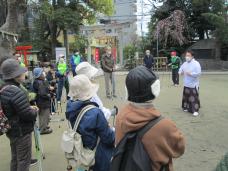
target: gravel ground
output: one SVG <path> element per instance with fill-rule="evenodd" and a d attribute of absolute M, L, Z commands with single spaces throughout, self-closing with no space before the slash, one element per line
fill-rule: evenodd
<path fill-rule="evenodd" d="M 183 112 L 180 108 L 182 93 L 182 86 L 176 87 L 171 86 L 170 75 L 160 73 L 160 79 L 162 84 L 160 97 L 155 101 L 155 105 L 161 112 L 165 116 L 172 119 L 182 131 L 184 133 L 187 142 L 185 154 L 181 158 L 174 160 L 175 171 L 208 171 L 213 170 L 220 159 L 228 150 L 228 99 L 228 75 L 214 75 L 206 74 L 201 77 L 200 96 L 202 107 L 200 111 L 200 116 L 195 118 L 188 114 Z M 52 134 L 42 136 L 42 141 L 44 148 L 46 158 L 43 162 L 43 171 L 66 171 L 66 163 L 63 152 L 60 147 L 60 143 L 62 132 L 67 128 L 67 121 L 62 122 L 51 122 L 51 126 L 54 131 Z M 125 93 L 124 86 L 125 74 L 118 74 L 116 79 L 117 85 L 117 92 L 118 98 L 112 100 L 108 100 L 105 98 L 104 81 L 101 76 L 98 80 L 100 87 L 99 94 L 105 105 L 110 108 L 116 105 L 120 108 L 125 102 Z M 0 136 L 0 171 L 9 171 L 10 155 L 9 140 L 4 136 Z M 64 117 L 65 104 L 62 105 L 63 111 L 58 115 L 54 118 Z M 34 166 L 29 170 L 36 171 L 38 167 Z M 35 157 L 35 150 L 32 151 Z M 109 123 L 113 123 L 111 119 Z"/>

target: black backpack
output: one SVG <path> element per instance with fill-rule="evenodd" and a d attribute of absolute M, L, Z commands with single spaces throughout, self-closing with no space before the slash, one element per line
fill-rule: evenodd
<path fill-rule="evenodd" d="M 157 118 L 149 122 L 149 123 L 139 130 L 132 132 L 127 133 L 121 141 L 120 141 L 115 150 L 111 164 L 110 171 L 152 171 L 150 158 L 148 154 L 144 148 L 144 146 L 141 140 L 145 133 L 149 130 L 161 120 L 164 118 L 161 116 Z M 161 170 L 164 171 L 164 168 Z"/>

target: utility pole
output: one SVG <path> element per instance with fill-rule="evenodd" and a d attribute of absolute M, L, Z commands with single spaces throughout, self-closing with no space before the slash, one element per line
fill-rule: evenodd
<path fill-rule="evenodd" d="M 156 30 L 157 34 L 156 32 L 157 36 L 157 57 L 159 57 L 159 33 L 158 26 Z"/>
<path fill-rule="evenodd" d="M 142 43 L 142 47 L 144 51 L 144 41 L 143 28 L 144 12 L 144 0 L 141 0 L 141 14 L 142 12 L 141 17 L 141 29 Z"/>

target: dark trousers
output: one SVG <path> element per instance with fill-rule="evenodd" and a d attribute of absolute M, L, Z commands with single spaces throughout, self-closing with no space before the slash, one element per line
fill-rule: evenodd
<path fill-rule="evenodd" d="M 51 113 L 56 113 L 56 99 L 53 97 L 52 96 L 51 103 Z"/>
<path fill-rule="evenodd" d="M 75 70 L 72 70 L 73 77 L 77 75 L 76 74 Z"/>
<path fill-rule="evenodd" d="M 21 137 L 13 138 L 10 137 L 11 155 L 11 162 L 10 171 L 29 171 L 30 164 L 31 160 L 31 156 L 32 140 L 31 133 L 29 134 L 27 134 Z"/>
<path fill-rule="evenodd" d="M 200 108 L 199 89 L 198 88 L 194 88 L 184 87 L 183 93 L 182 106 L 183 110 L 189 110 L 187 111 L 191 113 L 198 112 Z"/>
<path fill-rule="evenodd" d="M 39 108 L 39 128 L 41 133 L 45 132 L 45 131 L 47 128 L 49 124 L 50 120 L 50 108 Z"/>
<path fill-rule="evenodd" d="M 172 78 L 173 84 L 179 85 L 179 72 L 178 74 L 179 70 L 180 69 L 172 69 Z"/>
<path fill-rule="evenodd" d="M 69 85 L 68 78 L 64 76 L 64 77 L 59 78 L 58 84 L 57 95 L 57 101 L 61 101 L 62 94 L 63 88 L 64 86 L 66 90 L 66 94 L 68 95 L 69 91 Z"/>

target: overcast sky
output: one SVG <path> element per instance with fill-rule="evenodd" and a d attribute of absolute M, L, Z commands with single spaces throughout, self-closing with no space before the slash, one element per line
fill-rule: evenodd
<path fill-rule="evenodd" d="M 141 31 L 141 24 L 143 25 L 142 29 L 144 36 L 147 32 L 148 34 L 148 23 L 150 22 L 152 6 L 149 0 L 143 0 L 143 11 L 142 9 L 142 5 L 141 0 L 137 0 L 137 11 L 138 9 L 137 13 L 138 17 L 137 26 L 137 31 L 138 35 L 142 36 L 140 35 L 142 34 Z M 158 6 L 162 4 L 157 4 Z M 143 14 L 145 15 L 142 15 Z"/>

